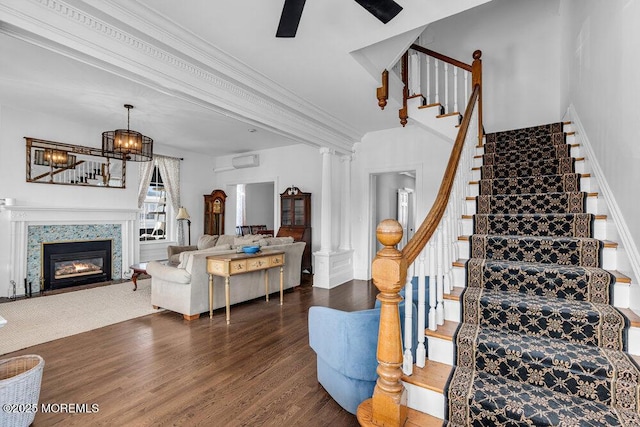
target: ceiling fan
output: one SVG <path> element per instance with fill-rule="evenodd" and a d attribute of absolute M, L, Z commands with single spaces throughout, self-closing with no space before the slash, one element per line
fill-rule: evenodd
<path fill-rule="evenodd" d="M 289 38 L 295 37 L 304 6 L 306 0 L 285 0 L 278 28 L 276 33 L 276 37 Z M 383 23 L 385 24 L 395 17 L 403 8 L 399 4 L 392 0 L 354 0 Z"/>

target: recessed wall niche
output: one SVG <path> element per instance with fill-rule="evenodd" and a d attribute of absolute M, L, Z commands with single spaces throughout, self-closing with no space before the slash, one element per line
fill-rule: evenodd
<path fill-rule="evenodd" d="M 118 188 L 125 188 L 126 162 L 122 159 L 115 159 L 103 156 L 101 149 L 68 144 L 26 137 L 26 182 L 38 183 Z"/>

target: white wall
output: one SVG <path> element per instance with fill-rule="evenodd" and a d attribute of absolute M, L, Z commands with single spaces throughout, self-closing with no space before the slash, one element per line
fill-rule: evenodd
<path fill-rule="evenodd" d="M 274 196 L 275 189 L 273 181 L 264 183 L 254 183 L 246 185 L 245 189 L 246 205 L 245 220 L 246 218 L 246 225 L 266 225 L 268 229 L 276 229 L 274 221 Z"/>
<path fill-rule="evenodd" d="M 559 103 L 560 95 L 560 69 L 563 59 L 561 55 L 560 31 L 561 21 L 559 11 L 560 0 L 494 0 L 485 4 L 429 25 L 419 40 L 421 45 L 466 63 L 472 63 L 472 53 L 479 48 L 482 52 L 483 74 L 483 114 L 485 131 L 490 132 L 560 121 L 564 112 Z"/>
<path fill-rule="evenodd" d="M 364 280 L 370 279 L 371 255 L 375 242 L 373 238 L 376 224 L 371 212 L 371 175 L 385 172 L 415 170 L 416 174 L 415 187 L 416 222 L 422 222 L 435 199 L 452 146 L 451 142 L 437 137 L 417 126 L 408 125 L 404 128 L 396 128 L 367 134 L 357 146 L 352 168 L 352 196 L 351 200 L 352 224 L 352 240 L 354 251 L 354 278 Z"/>
<path fill-rule="evenodd" d="M 260 163 L 258 167 L 239 169 L 230 168 L 232 156 L 217 157 L 212 169 L 217 170 L 213 174 L 215 187 L 223 189 L 227 194 L 225 229 L 225 234 L 235 234 L 235 224 L 236 204 L 235 185 L 242 184 L 269 182 L 274 182 L 274 222 L 276 233 L 280 223 L 280 194 L 292 185 L 298 187 L 301 191 L 312 193 L 312 212 L 311 216 L 312 228 L 312 251 L 319 250 L 320 241 L 321 184 L 322 158 L 319 150 L 303 144 L 295 145 L 242 154 L 259 154 Z M 339 216 L 336 216 L 334 224 L 339 227 Z M 339 198 L 337 191 L 334 199 L 338 204 Z"/>
<path fill-rule="evenodd" d="M 586 1 L 564 1 L 562 10 L 565 21 L 563 28 L 563 56 L 567 64 L 563 76 L 564 94 L 561 107 L 566 108 L 572 105 L 581 122 L 602 172 L 613 196 L 612 202 L 628 228 L 632 243 L 625 249 L 633 256 L 640 244 L 640 202 L 638 202 L 640 177 L 640 121 L 640 83 L 637 78 L 640 60 L 640 2 L 626 0 L 606 1 L 590 0 Z"/>

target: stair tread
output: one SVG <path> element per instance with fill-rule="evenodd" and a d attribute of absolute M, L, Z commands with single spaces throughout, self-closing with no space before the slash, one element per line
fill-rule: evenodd
<path fill-rule="evenodd" d="M 613 241 L 605 240 L 601 240 L 604 244 L 605 249 L 606 248 L 616 248 L 618 247 L 618 243 Z M 531 238 L 550 237 L 548 236 L 511 236 L 509 237 L 526 238 Z M 469 241 L 471 236 L 467 235 L 465 236 L 459 236 L 458 239 L 460 241 Z M 505 236 L 503 235 L 496 235 L 499 236 Z"/>
<path fill-rule="evenodd" d="M 590 178 L 591 176 L 591 174 L 589 173 L 583 173 L 579 174 L 581 177 L 582 178 Z M 469 185 L 477 185 L 481 182 L 478 180 L 474 180 L 476 181 L 469 181 Z M 503 178 L 497 178 L 500 179 L 505 179 Z"/>
<path fill-rule="evenodd" d="M 631 284 L 631 278 L 617 270 L 606 270 L 610 273 L 615 277 L 617 283 L 624 283 Z M 468 259 L 458 259 L 452 263 L 454 267 L 464 268 Z M 454 289 L 459 288 L 454 286 Z M 639 323 L 640 321 L 640 315 L 639 317 Z"/>
<path fill-rule="evenodd" d="M 452 368 L 452 366 L 443 363 L 430 360 L 427 359 L 423 368 L 414 365 L 412 375 L 408 376 L 404 374 L 401 379 L 405 382 L 440 393 L 443 393 Z"/>
<path fill-rule="evenodd" d="M 443 294 L 443 298 L 446 300 L 450 300 L 459 301 L 461 295 L 464 290 L 464 287 L 458 286 L 454 286 L 450 293 L 448 295 L 447 293 Z"/>
<path fill-rule="evenodd" d="M 437 114 L 436 118 L 441 118 L 453 116 L 458 116 L 461 114 L 458 112 L 451 112 L 453 113 L 449 113 L 438 115 Z"/>
<path fill-rule="evenodd" d="M 441 427 L 443 424 L 443 420 L 425 413 L 407 407 L 407 419 L 404 425 L 406 427 Z M 358 406 L 357 417 L 360 424 L 364 426 L 373 426 L 378 425 L 373 422 L 372 405 L 372 399 L 367 399 Z"/>
<path fill-rule="evenodd" d="M 629 320 L 632 327 L 640 327 L 640 316 L 634 312 L 630 309 L 626 308 L 619 308 L 619 309 Z"/>
<path fill-rule="evenodd" d="M 425 329 L 425 335 L 447 340 L 452 340 L 455 332 L 460 322 L 445 320 L 444 325 L 438 325 L 436 332 L 429 329 Z M 640 327 L 640 316 L 630 309 L 626 308 L 617 308 L 629 321 L 631 327 Z M 459 288 L 460 292 L 465 288 L 457 287 L 453 288 Z M 640 363 L 640 354 L 636 357 Z"/>
<path fill-rule="evenodd" d="M 443 325 L 438 325 L 435 331 L 429 330 L 431 329 L 426 329 L 425 334 L 426 336 L 443 339 L 445 340 L 452 341 L 453 337 L 458 326 L 459 322 L 452 321 L 448 320 L 445 320 Z"/>
<path fill-rule="evenodd" d="M 593 197 L 598 198 L 598 193 L 596 192 L 588 192 L 587 195 L 587 197 Z M 477 197 L 479 196 L 467 196 L 466 199 L 468 201 L 473 201 L 477 200 Z"/>
<path fill-rule="evenodd" d="M 417 107 L 420 109 L 435 107 L 439 107 L 442 105 L 439 103 L 434 103 L 430 104 L 424 105 Z"/>
<path fill-rule="evenodd" d="M 476 215 L 482 215 L 505 216 L 514 216 L 512 217 L 521 216 L 532 216 L 536 215 L 540 216 L 563 215 L 575 215 L 575 213 L 537 213 L 533 214 L 529 213 L 520 213 L 514 214 L 509 213 L 505 214 L 476 214 L 470 215 L 466 214 L 462 215 L 462 219 L 472 219 Z M 604 214 L 595 214 L 594 217 L 597 220 L 606 220 L 608 215 Z"/>

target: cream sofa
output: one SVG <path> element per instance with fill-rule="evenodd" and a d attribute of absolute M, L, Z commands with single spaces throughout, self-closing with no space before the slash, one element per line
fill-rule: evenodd
<path fill-rule="evenodd" d="M 209 289 L 208 284 L 209 276 L 206 269 L 206 257 L 210 255 L 236 253 L 243 245 L 260 245 L 262 251 L 285 251 L 284 290 L 300 285 L 302 255 L 305 246 L 305 242 L 295 242 L 290 238 L 264 238 L 264 236 L 244 236 L 240 238 L 233 236 L 203 236 L 196 247 L 188 247 L 178 254 L 179 265 L 165 264 L 153 261 L 149 262 L 146 270 L 151 276 L 151 302 L 154 307 L 159 307 L 183 314 L 185 319 L 190 320 L 198 318 L 200 314 L 209 310 Z M 265 296 L 264 271 L 256 271 L 234 276 L 230 279 L 230 303 L 233 304 Z M 225 302 L 222 277 L 214 277 L 214 292 L 213 309 L 224 307 Z M 270 292 L 279 291 L 279 268 L 268 269 Z M 170 248 L 169 254 L 175 257 L 175 248 Z"/>

